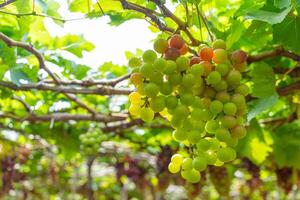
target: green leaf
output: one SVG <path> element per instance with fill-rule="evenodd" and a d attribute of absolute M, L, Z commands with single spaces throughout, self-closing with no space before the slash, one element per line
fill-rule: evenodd
<path fill-rule="evenodd" d="M 74 0 L 70 3 L 69 8 L 69 10 L 73 12 L 77 12 L 86 13 L 90 12 L 92 4 L 92 1 L 90 0 Z"/>
<path fill-rule="evenodd" d="M 298 16 L 287 16 L 285 20 L 281 23 L 273 26 L 273 38 L 274 42 L 281 44 L 293 51 L 299 53 L 300 53 L 300 48 L 299 50 L 300 42 L 300 17 Z"/>
<path fill-rule="evenodd" d="M 274 94 L 274 95 L 267 97 L 251 101 L 251 107 L 250 105 L 249 111 L 247 115 L 247 121 L 250 121 L 258 115 L 274 106 L 278 100 L 279 97 L 277 93 Z"/>
<path fill-rule="evenodd" d="M 277 24 L 282 22 L 290 11 L 292 7 L 291 6 L 284 9 L 279 12 L 274 12 L 262 10 L 253 10 L 248 12 L 245 17 L 246 19 L 250 19 L 267 22 L 267 23 L 272 24 Z"/>
<path fill-rule="evenodd" d="M 291 0 L 274 0 L 274 6 L 280 9 L 288 7 L 291 5 Z"/>
<path fill-rule="evenodd" d="M 28 75 L 26 74 L 22 68 L 24 67 L 24 65 L 20 65 L 20 63 L 18 66 L 11 68 L 10 69 L 10 78 L 12 82 L 19 86 L 23 83 L 20 81 L 24 81 L 24 80 L 28 82 L 32 82 L 32 81 Z"/>
<path fill-rule="evenodd" d="M 242 34 L 245 30 L 245 28 L 242 22 L 238 21 L 239 20 L 234 20 L 230 29 L 230 34 L 227 36 L 226 43 L 227 48 L 230 49 L 234 43 L 238 41 L 240 38 Z"/>
<path fill-rule="evenodd" d="M 253 90 L 252 95 L 255 97 L 263 98 L 266 97 L 271 96 L 275 93 L 276 93 L 275 81 L 276 81 L 274 72 L 270 66 L 263 62 L 258 62 L 260 63 L 254 63 L 253 65 L 253 69 L 251 72 L 252 79 L 253 83 Z"/>

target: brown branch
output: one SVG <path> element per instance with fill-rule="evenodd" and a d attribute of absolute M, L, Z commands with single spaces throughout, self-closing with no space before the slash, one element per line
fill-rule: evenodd
<path fill-rule="evenodd" d="M 16 41 L 8 37 L 2 33 L 0 31 L 0 40 L 4 41 L 9 47 L 17 47 L 22 48 L 31 53 L 37 58 L 41 69 L 44 69 L 53 80 L 54 81 L 56 85 L 61 85 L 59 84 L 59 80 L 46 66 L 45 61 L 42 55 L 43 54 L 40 54 L 38 50 L 37 50 L 31 45 L 22 42 Z M 85 109 L 89 112 L 93 114 L 96 114 L 96 112 L 80 100 L 75 96 L 71 94 L 66 93 L 62 93 L 71 100 L 78 104 L 80 106 Z"/>
<path fill-rule="evenodd" d="M 29 91 L 34 90 L 49 91 L 53 91 L 65 94 L 65 93 L 70 94 L 85 94 L 106 95 L 127 95 L 132 91 L 128 89 L 117 89 L 110 87 L 103 86 L 92 89 L 79 88 L 75 88 L 62 86 L 53 86 L 41 83 L 35 84 L 23 84 L 19 86 L 13 83 L 4 81 L 0 81 L 0 86 L 8 88 L 17 91 Z"/>
<path fill-rule="evenodd" d="M 17 96 L 14 96 L 11 98 L 21 103 L 24 107 L 28 113 L 32 113 L 32 111 L 29 105 L 21 98 Z"/>
<path fill-rule="evenodd" d="M 298 119 L 297 114 L 298 113 L 294 112 L 292 114 L 287 117 L 277 118 L 264 119 L 259 121 L 259 123 L 266 125 L 270 125 L 275 126 L 273 125 L 279 126 L 283 125 L 285 123 L 289 123 L 294 121 Z"/>
<path fill-rule="evenodd" d="M 165 17 L 169 17 L 170 18 L 177 24 L 179 29 L 183 31 L 184 31 L 191 41 L 192 44 L 190 45 L 197 46 L 201 43 L 196 39 L 194 37 L 188 29 L 188 28 L 185 22 L 180 19 L 175 15 L 163 4 L 162 4 L 161 0 L 150 0 L 153 2 L 159 7 L 162 13 Z"/>
<path fill-rule="evenodd" d="M 92 183 L 93 185 L 92 169 L 93 164 L 95 160 L 95 158 L 93 157 L 89 157 L 87 161 L 87 184 L 88 200 L 95 200 L 93 188 Z"/>
<path fill-rule="evenodd" d="M 300 81 L 298 81 L 296 82 L 284 87 L 278 88 L 277 91 L 280 96 L 286 96 L 295 91 L 296 90 L 300 90 Z"/>
<path fill-rule="evenodd" d="M 10 4 L 11 4 L 17 0 L 4 0 L 4 3 L 0 4 L 0 8 L 2 8 Z"/>
<path fill-rule="evenodd" d="M 14 116 L 16 115 L 5 113 L 7 114 L 0 114 L 0 118 L 5 119 L 7 119 L 6 118 L 15 120 L 21 122 L 27 121 L 32 123 L 37 122 L 42 122 L 61 121 L 63 122 L 71 120 L 76 121 L 86 121 L 105 122 L 105 123 L 112 122 L 123 121 L 127 119 L 127 115 L 120 116 L 122 115 L 108 115 L 100 114 L 90 115 L 78 114 L 60 113 L 56 113 L 45 115 L 29 115 L 24 117 Z"/>
<path fill-rule="evenodd" d="M 281 56 L 284 57 L 289 58 L 298 62 L 300 62 L 300 56 L 292 52 L 288 51 L 281 47 L 279 47 L 273 50 L 263 52 L 256 55 L 248 56 L 247 63 L 248 61 L 248 64 L 255 62 L 261 61 L 269 58 Z"/>
<path fill-rule="evenodd" d="M 274 73 L 279 74 L 290 75 L 288 76 L 295 77 L 300 77 L 300 66 L 297 66 L 293 68 L 274 67 L 273 69 Z"/>

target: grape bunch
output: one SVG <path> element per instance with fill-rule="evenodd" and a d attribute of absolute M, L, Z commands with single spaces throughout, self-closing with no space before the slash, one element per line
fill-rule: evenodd
<path fill-rule="evenodd" d="M 92 155 L 97 154 L 100 144 L 103 140 L 103 134 L 102 134 L 98 132 L 87 132 L 87 133 L 80 135 L 79 138 L 81 143 L 80 147 L 82 151 L 88 155 Z"/>
<path fill-rule="evenodd" d="M 173 156 L 168 167 L 171 173 L 181 172 L 182 177 L 188 181 L 194 183 L 199 182 L 200 178 L 200 172 L 205 170 L 208 165 L 213 165 L 220 166 L 227 162 L 234 160 L 237 155 L 233 148 L 237 144 L 239 139 L 246 135 L 246 129 L 244 126 L 244 116 L 247 111 L 245 96 L 250 92 L 248 86 L 242 83 L 242 73 L 246 68 L 247 54 L 240 50 L 229 53 L 226 49 L 226 43 L 219 39 L 213 42 L 212 46 L 200 45 L 199 50 L 199 55 L 191 57 L 185 56 L 188 49 L 182 37 L 176 34 L 172 36 L 169 40 L 159 39 L 154 43 L 154 50 L 147 50 L 143 53 L 142 58 L 134 57 L 129 60 L 129 66 L 134 69 L 129 81 L 134 84 L 136 90 L 129 95 L 130 104 L 129 113 L 134 117 L 138 117 L 147 122 L 152 121 L 156 112 L 169 120 L 171 125 L 175 129 L 172 136 L 175 140 L 189 147 L 189 152 L 184 152 Z M 159 58 L 156 53 L 162 54 Z"/>

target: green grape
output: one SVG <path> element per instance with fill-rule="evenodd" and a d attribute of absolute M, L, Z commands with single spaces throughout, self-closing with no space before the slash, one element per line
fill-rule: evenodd
<path fill-rule="evenodd" d="M 198 170 L 199 171 L 203 171 L 207 168 L 207 164 L 206 157 L 197 157 L 193 159 L 193 165 L 194 169 Z"/>
<path fill-rule="evenodd" d="M 153 98 L 150 100 L 150 108 L 155 112 L 161 112 L 165 107 L 165 98 L 162 96 L 158 96 Z"/>
<path fill-rule="evenodd" d="M 241 72 L 244 72 L 246 70 L 247 66 L 247 62 L 243 62 L 241 63 L 235 63 L 233 64 L 233 68 Z"/>
<path fill-rule="evenodd" d="M 213 100 L 215 101 L 212 101 L 209 108 L 210 108 L 210 112 L 215 115 L 216 114 L 220 113 L 221 111 L 222 113 L 223 106 L 222 102 L 217 100 Z"/>
<path fill-rule="evenodd" d="M 240 94 L 234 94 L 233 96 L 232 94 L 231 100 L 237 107 L 238 108 L 246 105 L 246 101 L 244 96 Z"/>
<path fill-rule="evenodd" d="M 178 117 L 181 117 L 182 119 L 187 117 L 189 114 L 189 108 L 185 105 L 179 104 L 181 105 L 177 105 L 176 109 L 175 107 L 174 115 Z"/>
<path fill-rule="evenodd" d="M 227 141 L 224 142 L 228 145 L 228 146 L 233 147 L 237 146 L 238 142 L 238 138 L 234 137 L 231 136 Z"/>
<path fill-rule="evenodd" d="M 246 136 L 247 131 L 245 127 L 240 125 L 238 125 L 231 129 L 231 132 L 232 136 L 237 138 L 240 139 Z"/>
<path fill-rule="evenodd" d="M 221 80 L 221 75 L 220 73 L 216 71 L 213 71 L 209 73 L 206 80 L 208 84 L 218 84 Z"/>
<path fill-rule="evenodd" d="M 227 162 L 231 161 L 235 159 L 236 155 L 235 151 L 231 148 L 229 147 L 225 147 L 218 150 L 220 151 L 217 152 L 217 156 L 219 160 L 223 162 Z"/>
<path fill-rule="evenodd" d="M 153 66 L 151 64 L 147 63 L 143 64 L 140 68 L 140 73 L 145 77 L 149 77 L 149 76 L 153 71 Z"/>
<path fill-rule="evenodd" d="M 159 85 L 163 83 L 163 75 L 159 72 L 153 71 L 155 72 L 150 73 L 149 77 L 150 81 Z"/>
<path fill-rule="evenodd" d="M 167 60 L 167 64 L 163 70 L 164 73 L 168 75 L 172 74 L 176 71 L 177 67 L 176 62 L 175 62 L 171 60 Z"/>
<path fill-rule="evenodd" d="M 244 116 L 247 112 L 247 108 L 245 104 L 243 105 L 239 107 L 238 107 L 236 115 L 239 116 Z"/>
<path fill-rule="evenodd" d="M 131 57 L 128 63 L 129 66 L 133 68 L 138 67 L 139 67 L 143 64 L 142 63 L 140 59 L 136 57 L 132 57 L 132 59 Z"/>
<path fill-rule="evenodd" d="M 201 136 L 201 132 L 200 132 L 197 130 L 193 130 L 189 132 L 187 137 L 188 141 L 192 144 L 194 144 L 198 143 L 201 139 L 202 138 Z"/>
<path fill-rule="evenodd" d="M 193 167 L 193 163 L 192 165 L 193 160 L 190 158 L 186 158 L 184 159 L 183 160 L 182 165 L 182 169 L 187 170 L 191 170 Z"/>
<path fill-rule="evenodd" d="M 178 106 L 178 101 L 177 97 L 173 96 L 167 96 L 165 99 L 166 106 L 168 109 L 172 109 L 176 108 L 177 104 Z"/>
<path fill-rule="evenodd" d="M 222 142 L 225 142 L 229 140 L 231 136 L 229 131 L 227 129 L 223 128 L 220 128 L 216 130 L 216 134 L 215 135 L 218 140 Z"/>
<path fill-rule="evenodd" d="M 212 120 L 207 121 L 205 127 L 206 132 L 211 133 L 216 133 L 214 132 L 218 129 L 219 125 L 217 121 L 212 119 Z"/>
<path fill-rule="evenodd" d="M 179 154 L 174 154 L 171 158 L 171 162 L 177 165 L 181 166 L 181 165 L 183 161 L 183 156 Z"/>
<path fill-rule="evenodd" d="M 220 39 L 216 39 L 212 44 L 213 49 L 222 49 L 226 50 L 226 42 L 224 40 Z"/>
<path fill-rule="evenodd" d="M 144 89 L 144 91 L 146 95 L 147 96 L 151 98 L 155 97 L 158 93 L 159 92 L 159 88 L 156 84 L 152 83 L 148 83 L 148 85 L 147 83 Z"/>
<path fill-rule="evenodd" d="M 183 118 L 180 117 L 182 116 L 173 116 L 170 122 L 170 123 L 173 128 L 177 128 L 181 127 L 183 122 Z"/>
<path fill-rule="evenodd" d="M 192 170 L 185 170 L 181 172 L 182 177 L 188 181 L 188 182 L 192 183 L 196 183 L 200 181 L 201 177 L 200 172 L 194 169 L 190 169 Z"/>
<path fill-rule="evenodd" d="M 153 64 L 153 68 L 157 71 L 160 72 L 164 72 L 165 69 L 167 65 L 167 61 L 165 59 L 161 58 L 157 58 L 154 62 Z"/>
<path fill-rule="evenodd" d="M 194 101 L 194 95 L 191 93 L 185 93 L 181 95 L 180 98 L 181 103 L 188 106 L 192 105 Z"/>
<path fill-rule="evenodd" d="M 235 104 L 231 102 L 228 102 L 224 104 L 223 111 L 226 115 L 235 115 L 237 111 L 237 108 Z"/>
<path fill-rule="evenodd" d="M 199 141 L 197 144 L 197 148 L 201 150 L 202 151 L 208 151 L 206 150 L 210 149 L 211 144 L 210 141 L 204 138 L 200 140 Z"/>
<path fill-rule="evenodd" d="M 183 122 L 182 126 L 184 130 L 189 131 L 191 131 L 193 128 L 193 126 L 191 118 L 187 117 L 189 118 L 184 119 Z"/>
<path fill-rule="evenodd" d="M 173 92 L 173 88 L 171 84 L 167 82 L 165 82 L 161 84 L 160 87 L 160 92 L 165 95 L 169 95 Z"/>
<path fill-rule="evenodd" d="M 141 109 L 139 105 L 131 104 L 128 110 L 131 115 L 134 116 L 139 116 L 141 111 Z"/>
<path fill-rule="evenodd" d="M 219 92 L 221 91 L 225 91 L 228 87 L 227 82 L 225 80 L 221 80 L 219 83 L 215 84 L 212 85 L 215 90 Z"/>
<path fill-rule="evenodd" d="M 168 81 L 169 81 L 171 85 L 176 86 L 180 84 L 182 80 L 182 78 L 181 74 L 177 73 L 175 73 L 168 76 Z"/>
<path fill-rule="evenodd" d="M 203 96 L 209 98 L 214 98 L 216 94 L 216 91 L 212 88 L 210 87 L 206 87 L 204 91 Z"/>
<path fill-rule="evenodd" d="M 240 72 L 236 70 L 231 70 L 228 74 L 226 78 L 226 80 L 229 86 L 235 86 L 239 85 L 242 78 L 242 76 Z"/>
<path fill-rule="evenodd" d="M 191 87 L 195 84 L 196 80 L 195 76 L 191 74 L 188 74 L 184 75 L 182 79 L 182 83 L 181 84 L 185 87 L 191 88 Z"/>
<path fill-rule="evenodd" d="M 194 119 L 193 117 L 191 121 L 192 121 L 192 127 L 201 133 L 205 130 L 205 123 L 203 121 Z"/>
<path fill-rule="evenodd" d="M 168 43 L 168 41 L 164 39 L 159 38 L 161 39 L 159 39 L 154 42 L 154 46 L 153 46 L 155 51 L 161 54 L 165 53 L 169 46 Z"/>
<path fill-rule="evenodd" d="M 181 128 L 177 128 L 179 129 L 174 130 L 172 134 L 173 137 L 176 141 L 181 142 L 187 139 L 187 135 L 185 130 Z"/>
<path fill-rule="evenodd" d="M 190 66 L 189 63 L 189 59 L 187 57 L 181 56 L 177 58 L 176 61 L 177 66 L 177 70 L 180 72 L 187 70 Z"/>
<path fill-rule="evenodd" d="M 193 108 L 203 108 L 202 101 L 200 97 L 199 96 L 195 96 L 195 99 L 192 105 Z"/>
<path fill-rule="evenodd" d="M 223 63 L 216 65 L 215 70 L 219 72 L 221 75 L 222 76 L 226 76 L 229 71 L 230 67 L 228 63 Z"/>
<path fill-rule="evenodd" d="M 229 99 L 231 98 L 229 94 L 230 93 L 228 93 L 224 91 L 220 92 L 217 93 L 215 98 L 223 103 L 225 103 L 231 100 Z"/>
<path fill-rule="evenodd" d="M 236 123 L 236 119 L 235 117 L 226 115 L 225 117 L 224 115 L 221 119 L 221 126 L 225 128 L 232 128 L 236 125 L 237 121 Z"/>
<path fill-rule="evenodd" d="M 227 51 L 223 49 L 216 49 L 213 51 L 213 55 L 214 54 L 212 59 L 214 63 L 215 62 L 217 64 L 226 63 L 227 59 L 228 59 L 227 56 Z"/>
<path fill-rule="evenodd" d="M 180 170 L 180 165 L 177 165 L 172 162 L 170 164 L 169 162 L 168 169 L 169 171 L 174 174 L 174 173 L 178 173 Z"/>
<path fill-rule="evenodd" d="M 210 150 L 216 151 L 217 150 L 220 148 L 220 142 L 215 138 L 211 138 L 210 141 Z"/>
<path fill-rule="evenodd" d="M 213 117 L 212 113 L 208 110 L 206 109 L 202 109 L 201 112 L 201 120 L 206 121 L 211 120 Z"/>
<path fill-rule="evenodd" d="M 214 165 L 217 160 L 217 154 L 213 151 L 210 150 L 210 151 L 205 152 L 205 154 L 206 160 L 208 165 Z"/>
<path fill-rule="evenodd" d="M 204 73 L 204 66 L 199 64 L 196 64 L 192 65 L 189 71 L 191 74 L 192 74 L 196 77 L 202 76 Z"/>
<path fill-rule="evenodd" d="M 145 95 L 145 89 L 144 91 L 145 87 L 145 85 L 146 84 L 142 83 L 138 85 L 137 88 L 137 92 L 141 94 L 141 95 Z"/>
<path fill-rule="evenodd" d="M 236 117 L 237 123 L 239 125 L 243 125 L 245 120 L 243 117 L 239 116 Z"/>
<path fill-rule="evenodd" d="M 248 95 L 249 93 L 249 87 L 247 85 L 243 84 L 242 84 L 236 88 L 235 91 L 235 92 L 244 96 Z"/>
<path fill-rule="evenodd" d="M 146 122 L 148 122 L 152 121 L 154 117 L 154 113 L 151 109 L 147 107 L 143 107 L 142 109 L 141 107 L 140 115 L 141 119 Z"/>
<path fill-rule="evenodd" d="M 143 53 L 142 57 L 144 62 L 147 63 L 153 63 L 157 57 L 156 53 L 152 50 L 147 50 Z"/>
<path fill-rule="evenodd" d="M 143 77 L 141 73 L 137 72 L 133 73 L 132 73 L 130 77 L 130 79 L 131 83 L 132 83 L 136 86 L 140 85 L 143 81 Z"/>
<path fill-rule="evenodd" d="M 137 67 L 133 68 L 131 72 L 134 73 L 140 72 L 140 67 Z"/>

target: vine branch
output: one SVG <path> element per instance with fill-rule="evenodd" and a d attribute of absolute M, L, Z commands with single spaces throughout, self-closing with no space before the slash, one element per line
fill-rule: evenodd
<path fill-rule="evenodd" d="M 10 4 L 11 4 L 17 0 L 4 0 L 4 2 L 0 4 L 0 8 L 2 8 Z"/>

